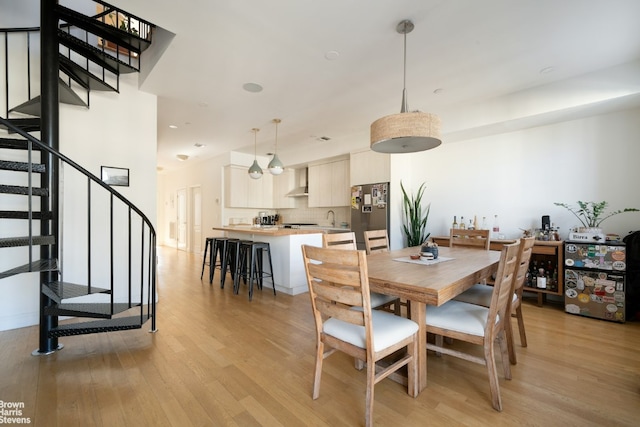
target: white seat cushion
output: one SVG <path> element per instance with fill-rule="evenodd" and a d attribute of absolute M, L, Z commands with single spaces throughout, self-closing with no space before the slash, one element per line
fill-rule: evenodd
<path fill-rule="evenodd" d="M 455 301 L 459 301 L 483 306 L 487 307 L 490 305 L 493 291 L 494 287 L 486 285 L 480 284 L 476 284 L 461 294 L 454 298 Z M 517 301 L 517 296 L 514 292 L 513 298 L 513 302 Z"/>
<path fill-rule="evenodd" d="M 488 308 L 478 305 L 461 302 L 453 300 L 441 306 L 426 306 L 426 325 L 460 332 L 477 336 L 483 336 L 489 310 Z"/>
<path fill-rule="evenodd" d="M 398 299 L 398 297 L 374 292 L 370 292 L 370 297 L 371 307 L 376 308 L 393 302 Z"/>
<path fill-rule="evenodd" d="M 372 310 L 373 335 L 374 351 L 380 351 L 414 334 L 418 329 L 418 324 L 413 321 L 384 311 Z M 323 332 L 326 334 L 347 342 L 361 348 L 366 348 L 365 330 L 364 326 L 359 326 L 333 318 L 331 318 L 324 322 Z"/>

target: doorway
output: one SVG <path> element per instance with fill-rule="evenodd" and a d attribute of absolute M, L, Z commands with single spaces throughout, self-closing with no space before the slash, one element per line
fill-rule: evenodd
<path fill-rule="evenodd" d="M 187 233 L 188 229 L 187 200 L 187 189 L 179 189 L 177 192 L 177 239 L 176 243 L 178 249 L 183 250 L 187 250 L 188 246 L 188 237 Z"/>
<path fill-rule="evenodd" d="M 189 220 L 188 229 L 190 230 L 189 235 L 189 252 L 198 253 L 202 252 L 202 209 L 201 186 L 195 186 L 190 188 L 189 195 Z"/>

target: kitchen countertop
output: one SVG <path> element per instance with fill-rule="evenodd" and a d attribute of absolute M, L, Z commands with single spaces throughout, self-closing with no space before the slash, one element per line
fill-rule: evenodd
<path fill-rule="evenodd" d="M 345 228 L 314 226 L 304 226 L 300 228 L 284 228 L 281 226 L 267 226 L 257 227 L 250 225 L 229 225 L 231 226 L 213 227 L 212 230 L 227 231 L 240 232 L 244 233 L 274 236 L 284 236 L 306 234 L 311 234 L 339 232 L 347 232 L 351 230 Z"/>

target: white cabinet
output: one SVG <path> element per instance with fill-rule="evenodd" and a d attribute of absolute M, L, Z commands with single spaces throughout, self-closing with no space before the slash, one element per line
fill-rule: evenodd
<path fill-rule="evenodd" d="M 371 150 L 360 152 L 352 153 L 350 157 L 350 185 L 357 185 L 384 182 L 390 182 L 390 155 L 387 153 L 378 153 Z"/>
<path fill-rule="evenodd" d="M 247 167 L 230 165 L 225 167 L 225 206 L 232 208 L 261 208 L 265 209 L 272 208 L 273 204 L 273 187 L 272 177 L 269 173 L 265 173 L 260 179 L 255 180 L 249 177 Z"/>
<path fill-rule="evenodd" d="M 295 189 L 296 185 L 296 181 L 295 170 L 291 169 L 285 169 L 282 174 L 273 177 L 273 208 L 277 209 L 284 208 L 295 208 L 295 198 L 287 196 L 291 191 Z"/>
<path fill-rule="evenodd" d="M 308 207 L 322 207 L 349 206 L 350 202 L 349 167 L 349 163 L 346 159 L 334 162 L 309 166 L 309 196 Z"/>

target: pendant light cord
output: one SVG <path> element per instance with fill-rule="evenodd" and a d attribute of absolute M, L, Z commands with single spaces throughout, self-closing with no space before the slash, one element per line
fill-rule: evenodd
<path fill-rule="evenodd" d="M 403 85 L 402 100 L 401 113 L 404 113 L 408 112 L 408 104 L 406 90 L 406 81 L 407 47 L 407 32 L 412 30 L 408 28 L 408 24 L 409 23 L 405 22 L 402 32 L 404 36 L 404 47 L 403 70 Z"/>

